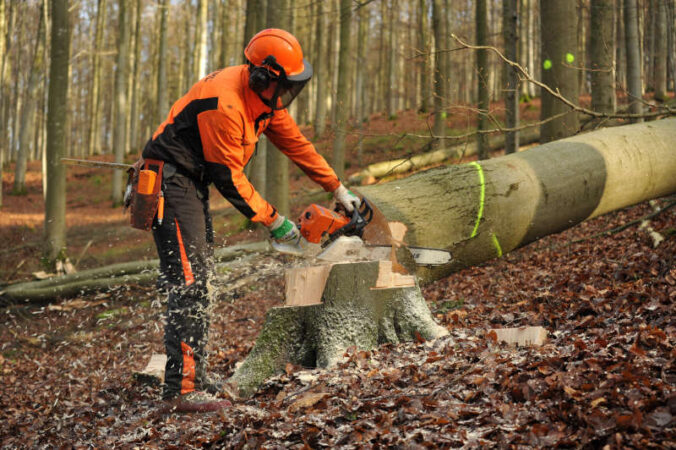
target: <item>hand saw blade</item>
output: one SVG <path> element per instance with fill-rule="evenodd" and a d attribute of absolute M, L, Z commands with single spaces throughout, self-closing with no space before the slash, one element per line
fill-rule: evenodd
<path fill-rule="evenodd" d="M 134 166 L 129 164 L 100 161 L 89 160 L 68 158 L 61 158 L 61 162 L 67 165 L 76 165 L 88 167 L 101 168 L 113 169 L 118 170 L 128 170 Z"/>

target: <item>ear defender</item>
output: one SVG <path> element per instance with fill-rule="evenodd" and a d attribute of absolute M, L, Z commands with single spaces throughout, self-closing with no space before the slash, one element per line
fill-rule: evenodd
<path fill-rule="evenodd" d="M 273 55 L 268 55 L 262 62 L 262 66 L 256 66 L 251 63 L 249 81 L 249 87 L 255 92 L 260 94 L 268 88 L 273 78 L 277 79 L 280 78 L 285 79 L 286 74 L 282 66 L 279 65 Z M 279 76 L 270 72 L 270 68 L 279 72 Z"/>
<path fill-rule="evenodd" d="M 250 71 L 249 80 L 249 87 L 255 92 L 260 94 L 268 88 L 270 84 L 270 73 L 266 67 L 258 66 L 253 66 Z"/>

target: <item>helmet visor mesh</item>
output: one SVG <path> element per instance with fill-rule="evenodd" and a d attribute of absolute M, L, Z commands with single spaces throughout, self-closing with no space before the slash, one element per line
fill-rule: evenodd
<path fill-rule="evenodd" d="M 307 84 L 308 80 L 298 81 L 294 81 L 284 80 L 279 83 L 278 87 L 278 91 L 277 106 L 275 109 L 283 109 L 288 107 L 291 103 Z"/>

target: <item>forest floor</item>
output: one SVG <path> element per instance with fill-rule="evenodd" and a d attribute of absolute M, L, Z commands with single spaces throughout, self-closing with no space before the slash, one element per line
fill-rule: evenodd
<path fill-rule="evenodd" d="M 676 298 L 676 210 L 667 210 L 653 219 L 650 225 L 666 239 L 655 249 L 650 235 L 636 226 L 602 236 L 596 235 L 652 213 L 654 207 L 647 202 L 590 220 L 559 234 L 549 236 L 495 260 L 462 271 L 424 287 L 423 293 L 434 315 L 451 334 L 435 341 L 383 346 L 370 352 L 349 350 L 339 367 L 326 371 L 288 366 L 285 373 L 269 380 L 252 399 L 233 401 L 233 407 L 220 413 L 197 415 L 160 414 L 159 388 L 137 383 L 131 375 L 144 367 L 151 353 L 162 353 L 162 302 L 152 287 L 135 285 L 39 307 L 18 306 L 0 309 L 0 447 L 233 447 L 355 447 L 379 445 L 415 448 L 442 447 L 527 446 L 676 448 L 676 322 L 673 315 Z M 268 308 L 283 304 L 283 268 L 293 262 L 281 254 L 242 259 L 218 279 L 218 295 L 213 307 L 210 343 L 212 371 L 228 377 L 252 347 Z M 69 169 L 69 253 L 81 268 L 155 256 L 149 235 L 131 229 L 121 211 L 110 209 L 107 190 L 109 174 L 83 167 Z M 29 167 L 29 194 L 21 197 L 5 195 L 0 222 L 0 239 L 7 243 L 0 251 L 0 281 L 27 279 L 36 268 L 43 220 L 38 166 Z M 264 238 L 261 230 L 250 230 L 217 194 L 212 196 L 219 246 Z M 544 346 L 515 349 L 496 344 L 486 329 L 537 325 L 547 328 L 550 337 Z M 387 136 L 394 141 L 375 143 L 374 148 L 388 148 L 402 133 L 384 119 L 371 137 Z M 314 187 L 298 176 L 292 177 L 297 200 Z M 416 147 L 406 145 L 391 154 L 374 156 L 373 161 L 400 157 Z M 6 174 L 4 192 L 8 192 L 12 178 Z M 674 199 L 658 199 L 655 204 L 664 206 Z M 418 115 L 399 118 L 410 124 Z"/>

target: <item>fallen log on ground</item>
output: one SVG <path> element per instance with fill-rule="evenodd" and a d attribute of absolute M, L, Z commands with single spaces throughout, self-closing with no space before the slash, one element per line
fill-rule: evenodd
<path fill-rule="evenodd" d="M 435 268 L 417 266 L 415 288 L 393 288 L 378 292 L 371 289 L 377 286 L 373 263 L 352 263 L 333 266 L 319 304 L 270 309 L 253 350 L 231 378 L 235 391 L 241 395 L 251 395 L 266 377 L 283 370 L 287 362 L 308 366 L 329 367 L 336 362 L 341 350 L 353 345 L 366 350 L 382 343 L 413 339 L 415 331 L 427 339 L 423 331 L 434 323 L 422 297 L 416 291 L 414 305 L 399 303 L 406 289 L 417 289 L 418 281 L 436 280 L 454 271 L 489 260 L 549 234 L 560 232 L 590 218 L 643 201 L 676 192 L 676 118 L 632 125 L 597 131 L 550 143 L 522 152 L 484 161 L 429 170 L 397 181 L 364 187 L 361 192 L 382 211 L 388 220 L 402 222 L 409 228 L 406 242 L 410 245 L 449 249 L 453 255 L 451 263 Z M 387 330 L 396 330 L 400 325 L 381 324 L 382 317 L 403 317 L 410 308 L 416 308 L 419 313 L 410 331 L 393 339 Z M 308 270 L 304 283 L 312 285 L 325 276 L 322 270 Z M 300 296 L 316 297 L 315 287 Z M 353 333 L 354 323 L 367 337 Z M 323 335 L 331 337 L 324 350 L 322 340 Z M 331 346 L 334 338 L 340 345 Z"/>
<path fill-rule="evenodd" d="M 157 277 L 159 265 L 159 259 L 120 263 L 38 281 L 33 281 L 6 286 L 0 293 L 0 299 L 5 303 L 44 303 L 56 298 L 63 298 L 128 284 L 142 284 L 154 281 Z M 222 262 L 229 261 L 248 253 L 266 253 L 272 250 L 267 241 L 260 241 L 221 248 L 214 250 L 215 262 Z"/>
<path fill-rule="evenodd" d="M 676 118 L 604 129 L 546 144 L 521 152 L 484 161 L 433 169 L 400 180 L 361 188 L 361 192 L 379 208 L 389 220 L 402 222 L 408 227 L 407 244 L 451 250 L 454 259 L 450 264 L 432 269 L 421 267 L 416 271 L 422 282 L 438 279 L 455 271 L 492 259 L 547 235 L 562 231 L 588 219 L 647 200 L 673 194 L 676 190 Z"/>
<path fill-rule="evenodd" d="M 477 146 L 475 137 L 470 137 L 467 142 L 428 152 L 413 156 L 409 158 L 403 158 L 375 163 L 370 165 L 365 169 L 350 176 L 349 181 L 354 184 L 361 184 L 370 179 L 381 178 L 387 176 L 404 174 L 411 171 L 432 165 L 441 163 L 450 159 L 469 156 L 476 154 L 477 150 Z M 520 144 L 523 145 L 534 143 L 539 140 L 539 131 L 538 127 L 524 129 L 520 133 Z M 495 151 L 504 147 L 504 135 L 491 135 L 487 138 L 489 151 Z"/>

